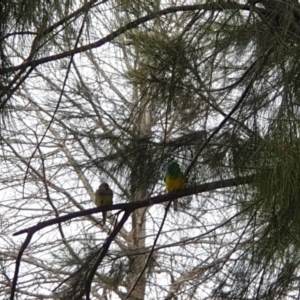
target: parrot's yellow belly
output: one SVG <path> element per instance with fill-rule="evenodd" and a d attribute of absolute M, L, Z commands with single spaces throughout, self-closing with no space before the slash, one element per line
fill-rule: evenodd
<path fill-rule="evenodd" d="M 94 203 L 95 201 L 96 206 L 101 207 L 99 206 L 104 206 L 111 205 L 112 203 L 112 196 L 110 195 L 96 195 L 95 198 Z"/>
<path fill-rule="evenodd" d="M 179 178 L 175 179 L 176 178 L 171 178 L 167 176 L 165 182 L 167 192 L 170 192 L 184 188 L 185 182 L 183 178 Z"/>

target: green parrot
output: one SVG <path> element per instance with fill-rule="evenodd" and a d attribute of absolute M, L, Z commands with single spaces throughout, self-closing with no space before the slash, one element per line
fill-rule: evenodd
<path fill-rule="evenodd" d="M 107 183 L 101 183 L 98 189 L 95 194 L 95 197 L 94 201 L 97 207 L 111 205 L 113 204 L 113 191 L 112 191 Z M 104 211 L 102 212 L 103 216 L 103 224 L 105 224 L 107 212 Z"/>
<path fill-rule="evenodd" d="M 181 189 L 185 186 L 185 177 L 180 167 L 176 161 L 173 161 L 168 165 L 167 170 L 165 176 L 165 184 L 167 192 L 170 192 L 175 191 Z M 178 211 L 178 199 L 174 199 L 174 211 Z"/>

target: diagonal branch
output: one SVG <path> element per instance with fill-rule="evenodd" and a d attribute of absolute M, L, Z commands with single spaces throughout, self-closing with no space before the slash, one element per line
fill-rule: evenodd
<path fill-rule="evenodd" d="M 259 65 L 259 61 L 260 60 L 256 61 L 256 68 L 257 68 L 248 84 L 247 85 L 242 94 L 237 102 L 231 110 L 224 118 L 217 127 L 203 144 L 195 155 L 193 159 L 190 164 L 186 170 L 184 175 L 187 177 L 187 176 L 197 161 L 198 157 L 213 138 L 223 127 L 232 116 L 237 110 L 240 106 L 243 103 L 250 92 L 255 82 L 255 81 L 259 74 L 262 67 L 272 51 L 272 47 L 271 46 L 262 58 L 261 56 L 261 60 Z"/>
<path fill-rule="evenodd" d="M 97 207 L 81 211 L 71 213 L 67 215 L 41 222 L 34 226 L 24 229 L 13 234 L 15 236 L 33 231 L 34 233 L 46 227 L 51 226 L 60 222 L 64 222 L 75 218 L 93 214 L 105 211 L 114 210 L 118 210 L 133 211 L 137 209 L 174 200 L 174 199 L 206 192 L 215 190 L 217 189 L 230 187 L 253 183 L 255 179 L 255 175 L 248 175 L 250 176 L 239 177 L 211 182 L 179 190 L 169 193 L 148 198 L 144 200 L 128 203 L 117 204 L 113 205 Z"/>
<path fill-rule="evenodd" d="M 137 285 L 142 276 L 145 272 L 151 258 L 155 250 L 155 247 L 159 238 L 168 213 L 170 207 L 172 202 L 170 201 L 167 205 L 165 209 L 165 213 L 161 224 L 158 232 L 152 246 L 151 250 L 149 254 L 146 262 L 143 269 L 140 273 L 134 284 L 129 292 L 126 297 L 125 300 L 130 299 L 130 297 L 132 293 Z"/>
<path fill-rule="evenodd" d="M 102 261 L 106 254 L 108 250 L 110 245 L 119 232 L 123 227 L 123 226 L 129 217 L 132 211 L 133 210 L 125 210 L 125 213 L 120 221 L 109 236 L 108 237 L 101 248 L 101 251 L 98 258 L 94 264 L 94 265 L 90 272 L 86 282 L 86 286 L 85 290 L 86 296 L 86 300 L 90 300 L 90 292 L 93 279 L 98 267 Z"/>
<path fill-rule="evenodd" d="M 250 5 L 244 5 L 233 2 L 227 2 L 225 7 L 220 6 L 220 4 L 216 3 L 189 5 L 170 7 L 147 15 L 131 22 L 123 26 L 101 39 L 96 42 L 64 52 L 54 55 L 35 60 L 25 62 L 20 65 L 12 67 L 0 69 L 0 74 L 3 74 L 17 71 L 18 70 L 26 68 L 30 66 L 35 67 L 42 64 L 68 57 L 72 55 L 80 53 L 89 50 L 100 47 L 105 44 L 112 41 L 117 37 L 126 32 L 132 29 L 137 27 L 142 24 L 161 16 L 167 15 L 172 13 L 181 12 L 186 12 L 200 10 L 210 10 L 221 11 L 231 9 L 237 9 L 250 10 Z"/>
<path fill-rule="evenodd" d="M 20 249 L 16 260 L 16 263 L 14 276 L 11 288 L 11 291 L 10 300 L 13 300 L 14 298 L 17 282 L 19 273 L 22 256 L 27 247 L 28 246 L 35 231 L 28 230 L 27 235 L 27 236 Z"/>

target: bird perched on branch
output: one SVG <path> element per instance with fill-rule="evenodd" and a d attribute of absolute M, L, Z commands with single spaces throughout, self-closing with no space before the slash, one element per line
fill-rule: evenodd
<path fill-rule="evenodd" d="M 183 188 L 185 184 L 185 177 L 180 167 L 176 161 L 173 161 L 168 165 L 167 170 L 165 176 L 165 184 L 167 192 L 170 192 L 178 190 Z M 178 199 L 174 199 L 174 211 L 178 211 Z"/>
<path fill-rule="evenodd" d="M 97 207 L 111 205 L 113 204 L 112 198 L 113 200 L 113 191 L 112 191 L 107 183 L 101 183 L 98 189 L 95 194 L 95 198 L 94 201 Z M 105 224 L 107 212 L 105 211 L 102 212 L 103 216 L 103 224 Z"/>

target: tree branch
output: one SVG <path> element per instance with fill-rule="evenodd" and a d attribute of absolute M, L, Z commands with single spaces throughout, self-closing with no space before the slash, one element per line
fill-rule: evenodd
<path fill-rule="evenodd" d="M 169 193 L 152 197 L 148 199 L 130 203 L 126 203 L 118 204 L 107 206 L 97 207 L 90 209 L 76 212 L 63 216 L 41 222 L 34 226 L 24 229 L 13 234 L 15 236 L 26 233 L 30 231 L 35 232 L 49 226 L 51 226 L 60 222 L 64 222 L 75 218 L 84 216 L 105 211 L 114 210 L 126 210 L 133 211 L 140 208 L 171 201 L 177 198 L 180 198 L 191 195 L 228 187 L 237 186 L 245 184 L 253 184 L 256 175 L 250 175 L 248 176 L 240 177 L 206 183 L 199 185 L 179 190 Z"/>
<path fill-rule="evenodd" d="M 97 48 L 113 40 L 125 32 L 137 27 L 142 24 L 149 21 L 161 16 L 166 15 L 177 12 L 182 12 L 200 10 L 210 10 L 221 11 L 231 9 L 241 9 L 250 11 L 250 5 L 244 5 L 233 2 L 226 2 L 226 6 L 222 7 L 219 3 L 202 4 L 194 5 L 190 5 L 171 7 L 162 10 L 154 13 L 151 13 L 145 16 L 131 22 L 123 26 L 101 39 L 96 42 L 80 47 L 58 54 L 50 56 L 35 60 L 24 62 L 23 64 L 13 67 L 0 69 L 0 74 L 4 74 L 14 72 L 21 69 L 25 69 L 30 66 L 35 67 L 41 64 L 44 64 L 53 61 L 65 58 L 70 56 L 76 54 L 96 48 Z"/>

